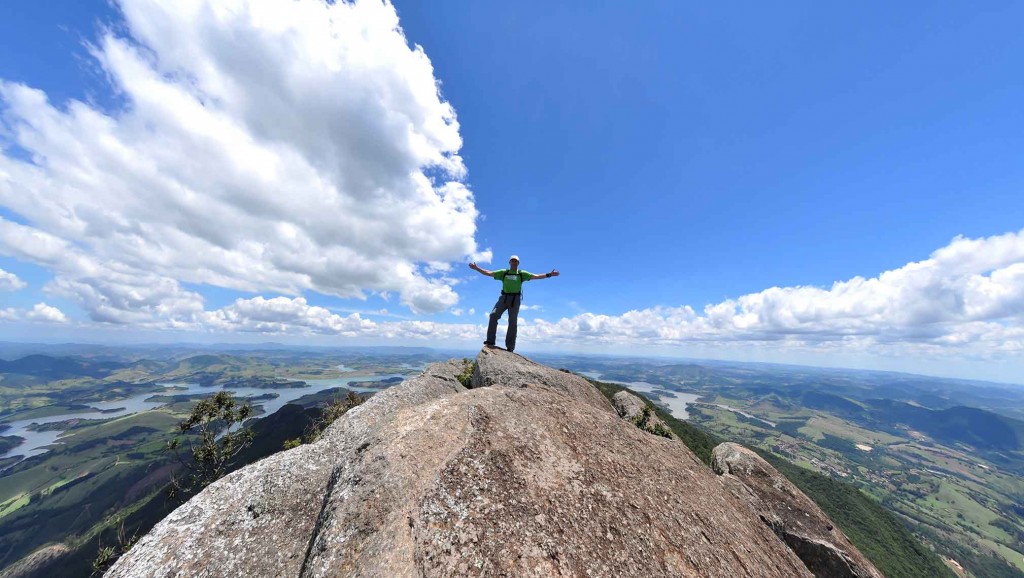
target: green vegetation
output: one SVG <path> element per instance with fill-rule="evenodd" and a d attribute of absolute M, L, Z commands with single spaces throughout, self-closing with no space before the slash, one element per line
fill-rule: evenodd
<path fill-rule="evenodd" d="M 677 419 L 667 411 L 657 406 L 652 406 L 658 416 L 685 445 L 704 463 L 710 466 L 712 462 L 712 450 L 723 440 L 686 421 Z"/>
<path fill-rule="evenodd" d="M 909 532 L 906 527 L 879 504 L 850 485 L 827 477 L 816 472 L 799 467 L 772 453 L 755 448 L 757 452 L 818 505 L 887 578 L 904 578 L 954 576 L 937 555 L 926 547 Z"/>
<path fill-rule="evenodd" d="M 0 435 L 0 454 L 3 454 L 16 447 L 22 443 L 22 438 L 15 436 L 4 436 Z"/>
<path fill-rule="evenodd" d="M 658 436 L 668 438 L 670 439 L 674 437 L 671 431 L 668 429 L 662 423 L 658 422 L 645 429 L 651 433 Z"/>
<path fill-rule="evenodd" d="M 88 576 L 97 557 L 99 549 L 109 549 L 115 557 L 121 554 L 123 544 L 132 542 L 127 537 L 144 535 L 154 525 L 169 513 L 176 503 L 167 501 L 163 488 L 169 477 L 160 473 L 167 470 L 156 469 L 150 474 L 156 481 L 148 493 L 135 497 L 126 496 L 121 505 L 108 510 L 102 519 L 93 521 L 94 525 L 81 534 L 51 533 L 44 536 L 35 535 L 38 544 L 53 540 L 64 540 L 74 548 L 49 569 L 53 576 Z M 279 451 L 284 439 L 299 436 L 306 431 L 322 409 L 318 408 L 305 409 L 295 405 L 286 405 L 277 412 L 254 422 L 251 427 L 254 433 L 253 442 L 238 455 L 233 470 Z M 157 444 L 153 451 L 154 459 L 165 459 L 164 444 Z M 168 424 L 165 435 L 169 437 L 176 428 L 173 423 Z M 80 505 L 90 511 L 94 511 L 90 503 Z M 123 490 L 115 486 L 113 490 L 124 495 Z M 40 502 L 40 507 L 46 508 L 46 500 Z"/>
<path fill-rule="evenodd" d="M 672 432 L 660 421 L 652 421 L 652 416 L 654 416 L 654 406 L 647 402 L 642 411 L 634 417 L 632 421 L 638 428 L 658 436 L 671 439 L 673 436 Z"/>
<path fill-rule="evenodd" d="M 54 404 L 36 408 L 22 410 L 4 415 L 2 419 L 7 422 L 20 420 L 37 419 L 57 415 L 90 412 L 94 410 L 88 406 L 79 404 Z"/>
<path fill-rule="evenodd" d="M 178 424 L 178 434 L 183 436 L 188 446 L 188 455 L 183 459 L 178 450 L 181 446 L 181 438 L 175 438 L 167 443 L 167 449 L 172 452 L 187 473 L 184 478 L 176 478 L 173 467 L 168 469 L 170 481 L 166 488 L 167 496 L 173 500 L 183 500 L 222 478 L 233 465 L 238 455 L 249 446 L 253 439 L 253 430 L 247 427 L 236 428 L 236 424 L 242 424 L 252 413 L 252 406 L 241 405 L 224 390 L 218 393 L 198 402 L 188 416 Z M 100 574 L 108 569 L 136 542 L 137 533 L 128 536 L 125 530 L 125 511 L 118 511 L 115 515 L 116 521 L 101 523 L 101 527 L 118 527 L 117 545 L 105 545 L 100 541 L 91 565 L 93 574 Z M 121 432 L 120 437 L 161 430 L 151 427 L 132 426 Z M 64 487 L 68 482 L 60 482 L 55 487 Z"/>
<path fill-rule="evenodd" d="M 637 426 L 638 428 L 645 429 L 648 424 L 653 413 L 651 407 L 645 405 L 641 413 L 636 415 L 632 420 L 633 424 Z"/>
<path fill-rule="evenodd" d="M 476 361 L 466 358 L 463 361 L 463 369 L 457 377 L 458 381 L 466 388 L 472 388 L 472 376 L 476 366 Z"/>
<path fill-rule="evenodd" d="M 57 358 L 39 354 L 33 354 L 11 361 L 0 360 L 0 373 L 4 374 L 5 385 L 45 382 L 84 376 L 93 377 L 99 377 L 108 376 L 113 372 L 128 366 L 125 362 L 101 361 L 93 361 L 84 359 L 65 357 Z"/>
<path fill-rule="evenodd" d="M 222 391 L 196 403 L 190 416 L 179 424 L 178 429 L 188 444 L 189 454 L 184 460 L 180 454 L 181 438 L 173 438 L 167 446 L 189 473 L 184 479 L 172 478 L 167 494 L 173 498 L 200 490 L 225 475 L 236 457 L 253 439 L 253 431 L 247 427 L 235 428 L 236 424 L 241 424 L 253 413 L 250 405 L 239 405 L 229 393 Z"/>
<path fill-rule="evenodd" d="M 901 542 L 894 530 L 878 530 L 880 522 L 858 534 L 839 521 L 845 510 L 862 517 L 861 507 L 881 503 L 890 520 L 907 527 L 942 555 L 956 560 L 974 577 L 1024 576 L 1024 506 L 1024 449 L 1020 417 L 1024 415 L 1024 389 L 885 373 L 717 363 L 704 365 L 586 358 L 584 369 L 600 371 L 604 379 L 660 383 L 701 395 L 702 404 L 690 406 L 690 421 L 677 420 L 660 407 L 649 403 L 650 410 L 707 464 L 713 447 L 725 438 L 777 454 L 805 469 L 794 474 L 775 464 L 820 505 L 869 556 L 863 533 Z M 142 413 L 101 420 L 70 420 L 40 427 L 66 431 L 54 450 L 27 460 L 0 459 L 0 515 L 0 569 L 47 544 L 64 543 L 71 549 L 53 575 L 86 576 L 100 546 L 117 549 L 120 513 L 127 534 L 143 534 L 169 511 L 163 489 L 179 466 L 165 454 L 165 447 L 196 402 L 159 383 L 264 384 L 275 388 L 308 379 L 337 379 L 340 387 L 353 367 L 363 375 L 403 373 L 432 359 L 422 352 L 336 353 L 274 350 L 198 355 L 193 351 L 177 349 L 130 354 L 110 362 L 79 358 L 36 356 L 0 367 L 0 436 L 4 422 L 91 410 L 85 404 L 142 394 L 167 395 L 168 405 Z M 285 440 L 304 440 L 318 420 L 328 423 L 323 404 L 348 392 L 341 387 L 307 395 L 275 413 L 246 423 L 255 433 L 251 445 L 238 453 L 232 469 L 280 450 Z M 710 404 L 725 404 L 777 424 L 773 427 Z M 580 359 L 560 358 L 545 363 L 559 367 L 580 367 Z M 811 469 L 838 487 L 819 480 L 800 485 Z M 624 387 L 595 382 L 607 397 Z M 464 363 L 463 384 L 472 379 L 472 361 Z M 835 488 L 860 487 L 858 494 L 845 497 Z M 915 555 L 911 550 L 896 557 L 906 561 Z"/>
<path fill-rule="evenodd" d="M 776 429 L 781 432 L 789 435 L 793 437 L 800 435 L 801 429 L 808 424 L 809 419 L 805 417 L 798 417 L 796 418 L 787 418 L 781 419 L 776 422 Z"/>
<path fill-rule="evenodd" d="M 91 564 L 92 572 L 91 576 L 101 575 L 107 571 L 119 557 L 128 552 L 137 541 L 139 537 L 138 532 L 134 533 L 129 536 L 125 528 L 125 515 L 123 512 L 116 515 L 117 520 L 112 525 L 117 527 L 117 544 L 104 546 L 101 541 L 96 555 Z"/>
<path fill-rule="evenodd" d="M 1021 516 L 1012 513 L 1011 505 L 1024 499 L 1024 483 L 1016 473 L 1021 461 L 1010 453 L 1002 452 L 1005 462 L 998 462 L 989 451 L 962 444 L 946 445 L 920 431 L 898 423 L 889 423 L 871 430 L 870 411 L 856 423 L 819 410 L 795 409 L 804 415 L 781 417 L 755 399 L 746 401 L 747 407 L 757 405 L 782 427 L 768 428 L 763 425 L 734 423 L 729 411 L 707 409 L 691 415 L 694 420 L 715 432 L 755 448 L 769 449 L 800 465 L 854 484 L 894 514 L 920 538 L 926 540 L 934 550 L 960 564 L 973 576 L 1024 576 L 1020 541 L 1016 533 L 1007 531 L 1008 524 L 992 523 L 998 519 L 1017 520 Z M 729 398 L 728 404 L 744 407 L 744 400 Z M 952 412 L 926 414 L 915 411 L 917 415 L 956 415 Z M 865 404 L 873 408 L 878 402 Z"/>
<path fill-rule="evenodd" d="M 981 450 L 1012 451 L 1024 449 L 1024 422 L 989 411 L 980 409 L 960 406 L 939 410 L 933 410 L 928 408 L 892 400 L 872 400 L 869 404 L 872 410 L 870 420 L 880 426 L 891 424 L 904 424 L 929 436 L 938 441 L 949 444 L 964 443 Z"/>
<path fill-rule="evenodd" d="M 283 444 L 283 450 L 291 449 L 303 444 L 313 443 L 318 440 L 326 429 L 349 410 L 363 403 L 367 399 L 350 390 L 344 398 L 333 398 L 321 407 L 318 415 L 314 418 L 301 438 L 286 439 Z"/>

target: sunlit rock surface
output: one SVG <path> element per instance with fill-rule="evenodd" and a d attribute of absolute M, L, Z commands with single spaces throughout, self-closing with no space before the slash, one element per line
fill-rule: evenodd
<path fill-rule="evenodd" d="M 486 349 L 479 354 L 470 390 L 457 382 L 462 362 L 435 363 L 421 376 L 378 394 L 337 421 L 318 442 L 280 453 L 242 469 L 213 484 L 162 521 L 110 570 L 107 576 L 560 576 L 812 576 L 802 562 L 768 526 L 680 442 L 649 434 L 620 418 L 600 392 L 584 379 L 504 351 Z"/>

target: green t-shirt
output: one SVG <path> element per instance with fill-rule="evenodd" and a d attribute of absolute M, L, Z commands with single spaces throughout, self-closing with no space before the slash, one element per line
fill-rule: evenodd
<path fill-rule="evenodd" d="M 534 275 L 524 270 L 520 269 L 513 273 L 506 269 L 493 271 L 493 278 L 501 280 L 504 273 L 503 286 L 502 291 L 506 293 L 520 293 L 523 281 L 527 281 L 533 278 Z"/>

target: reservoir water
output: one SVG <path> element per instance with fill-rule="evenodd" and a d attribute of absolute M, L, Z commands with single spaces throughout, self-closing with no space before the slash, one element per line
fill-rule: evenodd
<path fill-rule="evenodd" d="M 223 388 L 219 387 L 205 387 L 191 383 L 159 383 L 165 390 L 139 394 L 120 400 L 89 403 L 91 410 L 6 422 L 11 427 L 0 434 L 6 436 L 16 436 L 24 438 L 24 442 L 0 456 L 2 458 L 19 455 L 25 458 L 45 453 L 51 445 L 58 443 L 63 431 L 33 431 L 28 428 L 33 424 L 46 424 L 72 419 L 108 419 L 151 410 L 163 406 L 166 402 L 146 400 L 156 395 L 212 395 Z M 229 387 L 224 389 L 239 398 L 250 398 L 268 394 L 278 394 L 274 399 L 254 401 L 252 405 L 263 409 L 263 415 L 270 415 L 288 403 L 303 396 L 334 388 L 341 387 L 361 393 L 373 393 L 401 382 L 390 382 L 381 387 L 349 386 L 350 382 L 365 383 L 397 378 L 405 380 L 419 373 L 398 373 L 373 375 L 357 372 L 352 375 L 343 375 L 337 378 L 303 380 L 308 386 L 297 388 L 269 388 Z M 343 366 L 338 366 L 341 371 L 356 371 Z"/>
<path fill-rule="evenodd" d="M 700 395 L 669 390 L 664 386 L 641 381 L 629 382 L 612 381 L 601 378 L 602 373 L 590 371 L 582 371 L 577 372 L 593 379 L 625 386 L 635 391 L 655 394 L 653 402 L 666 408 L 676 418 L 682 420 L 688 419 L 687 406 L 691 403 L 696 402 Z"/>
<path fill-rule="evenodd" d="M 723 404 L 714 404 L 702 402 L 698 402 L 699 395 L 669 390 L 662 386 L 645 382 L 621 382 L 605 380 L 601 380 L 601 373 L 592 371 L 581 371 L 580 374 L 594 379 L 626 386 L 636 391 L 655 394 L 659 398 L 652 401 L 668 408 L 674 417 L 684 420 L 688 418 L 687 407 L 691 404 L 696 403 L 725 409 L 763 423 L 771 427 L 775 427 L 776 423 L 758 417 L 736 408 Z"/>
<path fill-rule="evenodd" d="M 655 394 L 656 398 L 651 400 L 656 404 L 666 407 L 675 418 L 682 420 L 688 419 L 687 406 L 691 403 L 695 402 L 700 396 L 696 394 L 669 390 L 662 386 L 645 382 L 609 382 L 626 386 L 635 391 Z"/>

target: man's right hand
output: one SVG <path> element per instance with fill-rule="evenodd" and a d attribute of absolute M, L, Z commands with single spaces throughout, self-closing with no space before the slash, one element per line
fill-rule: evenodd
<path fill-rule="evenodd" d="M 470 268 L 476 270 L 479 268 L 475 262 L 471 262 L 469 265 Z"/>

